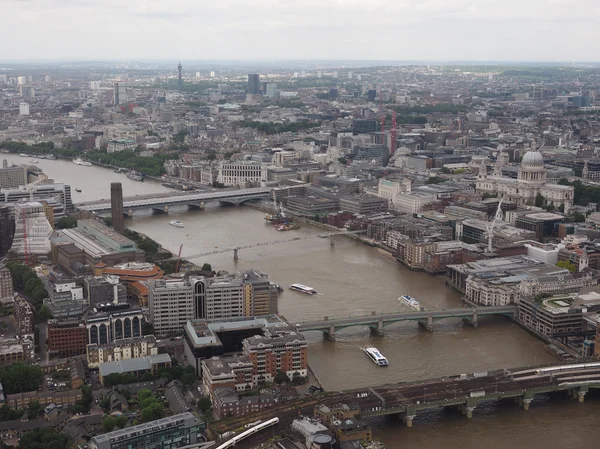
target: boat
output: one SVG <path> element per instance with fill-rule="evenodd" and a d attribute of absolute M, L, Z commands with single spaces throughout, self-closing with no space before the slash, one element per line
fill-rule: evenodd
<path fill-rule="evenodd" d="M 31 159 L 29 162 L 33 164 L 35 164 L 39 163 L 39 160 L 35 159 Z"/>
<path fill-rule="evenodd" d="M 81 189 L 77 188 L 76 187 L 75 191 L 80 193 L 83 191 Z"/>
<path fill-rule="evenodd" d="M 51 155 L 46 156 L 46 159 L 51 160 L 56 160 L 56 155 L 55 157 L 52 153 Z"/>
<path fill-rule="evenodd" d="M 118 168 L 112 171 L 115 173 L 118 173 L 119 174 L 124 172 L 126 170 L 122 168 Z"/>
<path fill-rule="evenodd" d="M 182 222 L 178 220 L 172 220 L 168 223 L 171 225 L 176 227 L 183 228 L 184 226 L 183 222 Z"/>
<path fill-rule="evenodd" d="M 420 303 L 414 298 L 408 295 L 403 295 L 398 298 L 398 300 L 404 303 L 408 306 L 418 311 L 421 309 Z"/>
<path fill-rule="evenodd" d="M 317 294 L 317 291 L 311 287 L 300 284 L 293 284 L 289 286 L 290 289 L 301 292 L 303 293 L 312 295 Z"/>
<path fill-rule="evenodd" d="M 142 175 L 136 172 L 135 171 L 135 170 L 130 171 L 132 172 L 127 173 L 127 177 L 133 180 L 138 181 L 143 181 L 144 179 Z"/>
<path fill-rule="evenodd" d="M 92 164 L 90 162 L 84 161 L 80 158 L 77 158 L 73 160 L 73 163 L 77 165 L 84 166 L 92 166 Z"/>
<path fill-rule="evenodd" d="M 371 359 L 376 365 L 381 366 L 388 366 L 388 360 L 381 354 L 377 348 L 373 347 L 366 347 L 368 348 L 363 348 L 363 350 Z"/>
<path fill-rule="evenodd" d="M 22 153 L 18 156 L 23 157 L 28 157 L 30 156 L 24 153 Z"/>

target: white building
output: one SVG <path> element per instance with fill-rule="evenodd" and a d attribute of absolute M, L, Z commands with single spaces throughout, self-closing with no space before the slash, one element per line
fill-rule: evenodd
<path fill-rule="evenodd" d="M 122 140 L 112 140 L 108 142 L 107 153 L 112 153 L 130 149 L 132 150 L 136 148 L 137 143 L 133 140 L 120 139 Z"/>
<path fill-rule="evenodd" d="M 101 86 L 101 81 L 90 81 L 90 89 L 95 90 L 99 90 Z"/>
<path fill-rule="evenodd" d="M 27 83 L 27 77 L 25 76 L 19 76 L 17 79 L 17 84 L 19 85 L 23 85 Z"/>
<path fill-rule="evenodd" d="M 51 246 L 49 238 L 53 230 L 46 216 L 44 205 L 38 202 L 15 203 L 15 233 L 11 250 L 20 255 L 27 254 L 45 255 L 50 252 Z"/>
<path fill-rule="evenodd" d="M 259 163 L 248 161 L 246 162 L 229 162 L 221 164 L 218 171 L 217 182 L 224 184 L 226 186 L 244 186 L 246 182 L 259 183 L 267 181 L 267 167 Z"/>
<path fill-rule="evenodd" d="M 29 104 L 25 102 L 21 102 L 20 104 L 19 102 L 19 111 L 20 115 L 30 115 L 30 106 Z"/>
<path fill-rule="evenodd" d="M 546 174 L 543 157 L 538 151 L 529 151 L 523 156 L 517 179 L 505 177 L 497 174 L 488 176 L 484 163 L 480 167 L 476 183 L 476 192 L 481 193 L 491 193 L 520 205 L 534 205 L 538 194 L 541 194 L 544 199 L 544 205 L 551 205 L 557 208 L 564 207 L 564 212 L 568 213 L 573 205 L 574 193 L 574 187 L 547 183 Z"/>

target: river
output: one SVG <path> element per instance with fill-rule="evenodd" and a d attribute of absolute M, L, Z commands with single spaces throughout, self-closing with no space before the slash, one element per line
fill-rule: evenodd
<path fill-rule="evenodd" d="M 544 349 L 542 343 L 503 317 L 480 317 L 477 330 L 458 320 L 443 320 L 434 324 L 434 333 L 425 332 L 412 322 L 388 326 L 384 337 L 372 337 L 368 330 L 358 327 L 338 331 L 336 342 L 324 341 L 319 333 L 306 333 L 309 344 L 309 362 L 315 374 L 326 389 L 341 389 L 519 366 L 556 361 Z M 215 269 L 231 271 L 252 268 L 268 273 L 271 280 L 284 286 L 294 283 L 303 283 L 316 289 L 320 294 L 310 296 L 284 289 L 279 301 L 279 310 L 289 320 L 295 322 L 315 319 L 407 310 L 397 299 L 402 294 L 414 295 L 426 309 L 460 307 L 459 295 L 447 288 L 442 277 L 433 277 L 405 269 L 385 252 L 339 236 L 332 247 L 328 239 L 317 238 L 240 250 L 237 263 L 230 252 L 193 259 L 198 264 L 209 262 Z M 448 411 L 418 415 L 411 430 L 392 418 L 374 421 L 375 433 L 389 448 L 458 447 L 467 449 L 516 447 L 538 449 L 595 446 L 598 434 L 597 423 L 600 418 L 599 401 L 590 394 L 583 405 L 572 401 L 540 398 L 533 403 L 530 411 L 524 411 L 513 404 L 490 404 L 476 408 L 472 421 Z M 263 221 L 263 213 L 248 207 L 219 207 L 217 203 L 208 203 L 206 210 L 189 212 L 185 207 L 170 209 L 169 215 L 153 215 L 150 211 L 137 213 L 125 225 L 148 235 L 175 253 L 183 243 L 183 257 L 217 251 L 236 246 L 318 234 L 321 229 L 306 225 L 296 231 L 281 233 Z M 49 177 L 72 185 L 74 202 L 110 198 L 110 181 L 122 181 L 125 197 L 169 190 L 154 182 L 137 182 L 99 167 L 78 167 L 69 162 L 40 160 L 38 165 Z M 360 349 L 364 345 L 376 345 L 391 363 L 388 368 L 376 367 Z M 185 228 L 173 228 L 168 223 L 172 218 L 185 222 Z M 23 163 L 23 158 L 9 156 L 16 163 Z"/>

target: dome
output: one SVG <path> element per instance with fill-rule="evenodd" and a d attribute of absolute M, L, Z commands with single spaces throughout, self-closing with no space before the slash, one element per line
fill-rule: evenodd
<path fill-rule="evenodd" d="M 537 166 L 542 166 L 544 165 L 544 161 L 543 157 L 541 153 L 537 151 L 529 151 L 527 152 L 526 152 L 522 159 L 521 165 Z"/>

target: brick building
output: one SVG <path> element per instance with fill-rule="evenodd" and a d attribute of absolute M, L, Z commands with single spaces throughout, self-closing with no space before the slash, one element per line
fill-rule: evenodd
<path fill-rule="evenodd" d="M 78 320 L 48 320 L 48 349 L 49 351 L 58 353 L 59 357 L 69 357 L 86 353 L 87 337 L 87 332 L 85 324 Z"/>

